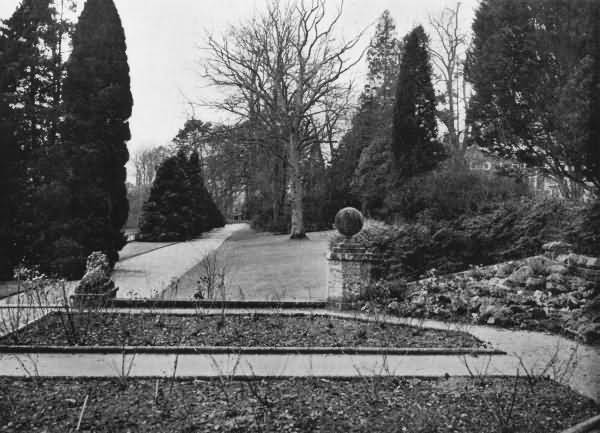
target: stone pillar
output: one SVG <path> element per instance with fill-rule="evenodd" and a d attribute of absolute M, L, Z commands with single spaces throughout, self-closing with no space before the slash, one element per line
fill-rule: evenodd
<path fill-rule="evenodd" d="M 327 256 L 328 262 L 327 297 L 330 304 L 341 309 L 358 300 L 372 282 L 372 268 L 380 259 L 366 250 L 366 248 L 357 243 L 352 241 L 352 237 L 362 229 L 364 220 L 362 214 L 354 208 L 344 208 L 338 212 L 335 218 L 335 225 L 339 232 L 344 238 L 333 247 Z"/>
<path fill-rule="evenodd" d="M 327 256 L 328 262 L 327 295 L 328 301 L 331 305 L 341 309 L 358 300 L 361 296 L 365 295 L 365 291 L 372 282 L 371 274 L 374 264 L 379 260 L 372 254 L 367 252 L 365 248 L 345 240 L 334 246 Z"/>

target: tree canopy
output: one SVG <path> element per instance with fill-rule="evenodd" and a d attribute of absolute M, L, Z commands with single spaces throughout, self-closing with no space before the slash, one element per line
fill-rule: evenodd
<path fill-rule="evenodd" d="M 393 115 L 392 148 L 397 161 L 399 172 L 402 177 L 409 177 L 433 168 L 442 156 L 443 150 L 437 138 L 436 107 L 435 95 L 432 83 L 432 70 L 429 57 L 428 38 L 422 26 L 417 26 L 404 39 L 404 47 L 396 89 L 396 97 Z"/>
<path fill-rule="evenodd" d="M 600 188 L 600 175 L 593 157 L 593 150 L 597 145 L 589 147 L 594 104 L 592 100 L 596 91 L 593 83 L 597 62 L 597 44 L 594 40 L 598 2 L 593 0 L 569 0 L 513 2 L 509 0 L 483 1 L 477 11 L 473 27 L 473 43 L 468 53 L 466 69 L 466 77 L 472 84 L 475 92 L 468 111 L 468 119 L 473 131 L 473 141 L 505 157 L 514 158 L 543 170 L 559 179 L 568 178 L 582 185 L 593 185 Z M 563 193 L 569 195 L 568 185 L 564 184 Z"/>

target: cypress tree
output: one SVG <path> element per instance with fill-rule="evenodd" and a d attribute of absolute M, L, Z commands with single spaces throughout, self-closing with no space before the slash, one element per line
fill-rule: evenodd
<path fill-rule="evenodd" d="M 15 183 L 17 176 L 16 168 L 18 159 L 18 152 L 15 137 L 15 129 L 13 113 L 10 107 L 10 97 L 14 90 L 14 82 L 8 72 L 9 38 L 0 30 L 0 279 L 10 279 L 15 259 L 14 254 L 14 241 L 13 237 L 15 220 L 14 215 L 17 203 L 14 199 L 17 185 Z"/>
<path fill-rule="evenodd" d="M 225 225 L 225 219 L 217 207 L 203 182 L 202 171 L 198 153 L 193 151 L 190 157 L 186 157 L 184 150 L 180 150 L 177 154 L 166 159 L 157 170 L 157 174 L 152 186 L 149 198 L 143 207 L 143 212 L 140 222 L 140 240 L 149 241 L 179 241 L 192 239 L 213 228 Z"/>
<path fill-rule="evenodd" d="M 392 148 L 398 163 L 399 172 L 402 177 L 409 177 L 431 169 L 435 166 L 442 154 L 442 146 L 437 140 L 437 127 L 435 113 L 436 104 L 434 91 L 431 79 L 432 74 L 428 46 L 428 38 L 422 26 L 417 26 L 404 39 L 404 48 L 397 85 L 396 98 L 393 117 Z"/>
<path fill-rule="evenodd" d="M 193 211 L 187 167 L 188 162 L 183 152 L 178 152 L 178 154 L 167 158 L 159 167 L 154 181 L 151 188 L 150 195 L 143 207 L 143 211 L 140 223 L 140 239 L 146 241 L 181 241 L 191 239 L 194 235 Z"/>
<path fill-rule="evenodd" d="M 105 252 L 113 264 L 118 258 L 118 252 L 126 242 L 121 231 L 129 213 L 125 181 L 126 177 L 125 165 L 129 157 L 126 142 L 131 138 L 128 121 L 133 106 L 124 31 L 113 0 L 87 0 L 73 36 L 73 50 L 67 66 L 67 77 L 64 84 L 65 123 L 64 128 L 64 157 L 69 166 L 69 177 L 68 182 L 72 195 L 69 208 L 70 220 L 65 223 L 64 241 L 74 249 L 83 251 L 83 259 L 92 251 L 99 250 Z M 80 253 L 72 257 L 82 272 L 84 264 Z"/>

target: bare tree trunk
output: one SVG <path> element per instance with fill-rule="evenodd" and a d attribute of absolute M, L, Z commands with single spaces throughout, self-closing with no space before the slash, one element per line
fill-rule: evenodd
<path fill-rule="evenodd" d="M 455 153 L 458 149 L 458 143 L 456 129 L 455 125 L 456 119 L 454 96 L 453 77 L 454 72 L 453 68 L 448 68 L 448 75 L 451 77 L 446 81 L 448 98 L 448 110 L 449 108 L 448 116 L 449 118 L 446 125 L 448 129 L 450 144 Z"/>
<path fill-rule="evenodd" d="M 290 239 L 301 239 L 306 238 L 304 225 L 303 204 L 303 186 L 299 151 L 297 143 L 298 139 L 292 132 L 289 142 L 289 156 L 291 205 L 291 230 Z"/>

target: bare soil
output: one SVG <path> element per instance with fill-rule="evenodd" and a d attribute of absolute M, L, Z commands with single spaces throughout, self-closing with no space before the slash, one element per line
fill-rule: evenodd
<path fill-rule="evenodd" d="M 144 346 L 171 346 L 178 345 L 201 346 L 257 346 L 302 347 L 312 346 L 389 347 L 464 347 L 471 348 L 485 346 L 482 342 L 469 334 L 452 330 L 438 330 L 407 326 L 314 316 L 252 315 L 222 315 L 212 316 L 199 314 L 186 316 L 163 314 L 123 314 L 107 313 L 75 314 L 73 318 L 80 337 L 74 342 L 67 316 L 53 313 L 14 334 L 0 339 L 0 344 L 43 345 L 61 345 L 78 344 L 94 346 L 119 345 Z"/>
<path fill-rule="evenodd" d="M 91 432 L 389 432 L 546 433 L 557 432 L 597 414 L 599 406 L 564 387 L 545 379 L 530 383 L 526 379 L 490 378 L 483 382 L 474 378 L 424 379 L 384 378 L 341 380 L 307 378 L 252 381 L 143 379 L 26 379 L 0 378 L 0 432 L 68 432 L 76 429 L 86 395 L 88 399 L 79 431 Z"/>

